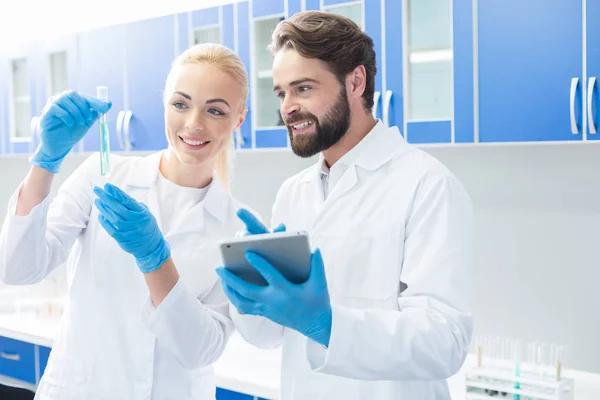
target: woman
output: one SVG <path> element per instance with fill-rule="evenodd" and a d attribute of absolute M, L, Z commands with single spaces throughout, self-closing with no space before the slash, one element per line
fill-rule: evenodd
<path fill-rule="evenodd" d="M 106 178 L 100 175 L 98 154 L 91 156 L 64 182 L 52 204 L 48 198 L 54 174 L 58 172 L 62 159 L 83 136 L 101 113 L 107 112 L 111 104 L 71 91 L 49 102 L 41 116 L 41 144 L 31 159 L 31 170 L 10 201 L 8 215 L 0 236 L 0 277 L 6 284 L 32 284 L 41 281 L 58 265 L 68 259 L 69 300 L 47 367 L 36 394 L 37 399 L 215 399 L 215 386 L 211 365 L 222 353 L 233 327 L 229 316 L 227 299 L 218 283 L 215 269 L 220 263 L 217 240 L 234 235 L 242 226 L 234 213 L 241 205 L 227 193 L 229 154 L 232 149 L 232 132 L 242 124 L 246 115 L 247 78 L 242 62 L 231 50 L 219 45 L 210 44 L 191 47 L 176 59 L 167 78 L 164 95 L 166 136 L 169 143 L 167 150 L 145 157 L 113 157 L 111 176 Z"/>

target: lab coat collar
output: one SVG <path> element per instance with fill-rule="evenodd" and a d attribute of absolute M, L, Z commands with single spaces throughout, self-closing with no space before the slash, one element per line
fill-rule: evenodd
<path fill-rule="evenodd" d="M 223 184 L 219 179 L 216 174 L 213 174 L 213 178 L 205 197 L 204 204 L 205 210 L 221 222 L 225 223 L 228 217 L 228 207 L 231 196 Z"/>
<path fill-rule="evenodd" d="M 385 127 L 379 119 L 374 128 L 369 132 L 365 138 L 369 137 L 369 141 L 354 158 L 356 160 L 349 164 L 371 171 L 378 169 L 390 161 L 399 148 L 406 144 L 397 127 Z M 326 169 L 322 152 L 318 160 L 313 169 L 302 178 L 302 182 L 310 182 L 316 179 L 320 179 Z"/>
<path fill-rule="evenodd" d="M 155 188 L 158 177 L 161 157 L 164 151 L 160 151 L 142 158 L 136 167 L 130 171 L 127 181 L 129 185 L 141 188 Z M 221 222 L 225 222 L 228 214 L 227 206 L 231 196 L 215 174 L 213 174 L 213 179 L 206 194 L 204 201 L 202 203 L 205 210 Z M 158 207 L 154 207 L 154 212 L 159 212 Z"/>
<path fill-rule="evenodd" d="M 356 160 L 356 165 L 361 168 L 372 171 L 378 169 L 391 160 L 398 150 L 405 142 L 397 127 L 385 127 L 381 121 L 378 122 L 368 135 L 373 135 L 371 140 L 358 156 Z"/>
<path fill-rule="evenodd" d="M 130 170 L 129 175 L 127 178 L 128 185 L 143 188 L 149 188 L 156 184 L 158 177 L 161 157 L 164 151 L 160 151 L 142 158 L 136 166 Z"/>

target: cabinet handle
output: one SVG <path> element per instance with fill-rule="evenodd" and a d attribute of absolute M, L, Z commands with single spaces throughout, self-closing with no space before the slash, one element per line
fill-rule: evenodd
<path fill-rule="evenodd" d="M 572 78 L 571 82 L 570 95 L 570 112 L 571 126 L 571 130 L 572 134 L 578 134 L 579 132 L 575 115 L 575 100 L 576 92 L 579 80 L 579 78 L 575 77 L 577 78 Z"/>
<path fill-rule="evenodd" d="M 590 77 L 588 81 L 587 105 L 588 109 L 587 112 L 588 116 L 589 134 L 596 134 L 597 132 L 594 121 L 593 114 L 593 95 L 594 89 L 596 82 L 596 77 Z"/>
<path fill-rule="evenodd" d="M 128 110 L 125 113 L 123 124 L 123 132 L 124 150 L 127 151 L 131 151 L 132 149 L 132 143 L 130 137 L 130 123 L 132 116 L 132 111 Z"/>
<path fill-rule="evenodd" d="M 381 92 L 380 91 L 376 91 L 374 94 L 374 97 L 373 102 L 374 102 L 372 110 L 372 114 L 374 118 L 377 118 L 377 113 L 379 102 L 381 96 Z"/>
<path fill-rule="evenodd" d="M 122 150 L 123 148 L 124 150 L 123 132 L 122 131 L 125 112 L 124 110 L 120 110 L 117 116 L 116 125 L 116 133 L 119 144 Z"/>
<path fill-rule="evenodd" d="M 383 122 L 386 127 L 389 127 L 389 110 L 392 97 L 392 93 L 393 94 L 391 90 L 387 90 L 383 101 Z"/>
<path fill-rule="evenodd" d="M 4 352 L 0 352 L 0 357 L 7 360 L 14 361 L 20 361 L 20 356 L 18 353 L 14 354 L 9 354 Z"/>

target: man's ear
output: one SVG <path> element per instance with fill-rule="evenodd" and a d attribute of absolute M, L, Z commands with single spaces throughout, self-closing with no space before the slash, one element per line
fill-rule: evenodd
<path fill-rule="evenodd" d="M 363 96 L 366 86 L 366 71 L 365 66 L 361 65 L 356 67 L 353 71 L 349 73 L 346 80 L 347 90 L 348 96 L 351 98 L 360 98 Z"/>

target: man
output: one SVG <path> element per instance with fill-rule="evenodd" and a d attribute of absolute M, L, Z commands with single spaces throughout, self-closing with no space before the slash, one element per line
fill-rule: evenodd
<path fill-rule="evenodd" d="M 273 208 L 273 223 L 283 223 L 289 231 L 304 230 L 310 232 L 311 244 L 318 249 L 313 255 L 310 279 L 299 286 L 286 281 L 275 268 L 255 253 L 246 256 L 270 284 L 263 287 L 246 283 L 223 268 L 218 271 L 232 306 L 232 317 L 243 338 L 262 349 L 283 345 L 281 399 L 316 399 L 437 400 L 450 398 L 445 379 L 459 370 L 465 358 L 472 331 L 469 288 L 473 256 L 472 203 L 460 183 L 449 170 L 428 154 L 406 143 L 396 127 L 388 128 L 372 117 L 375 59 L 372 40 L 347 18 L 324 12 L 304 12 L 278 24 L 272 39 L 274 93 L 281 99 L 281 115 L 287 126 L 294 153 L 305 158 L 321 153 L 317 164 L 288 179 L 281 187 Z M 239 213 L 250 233 L 263 233 L 268 230 L 243 209 Z"/>

